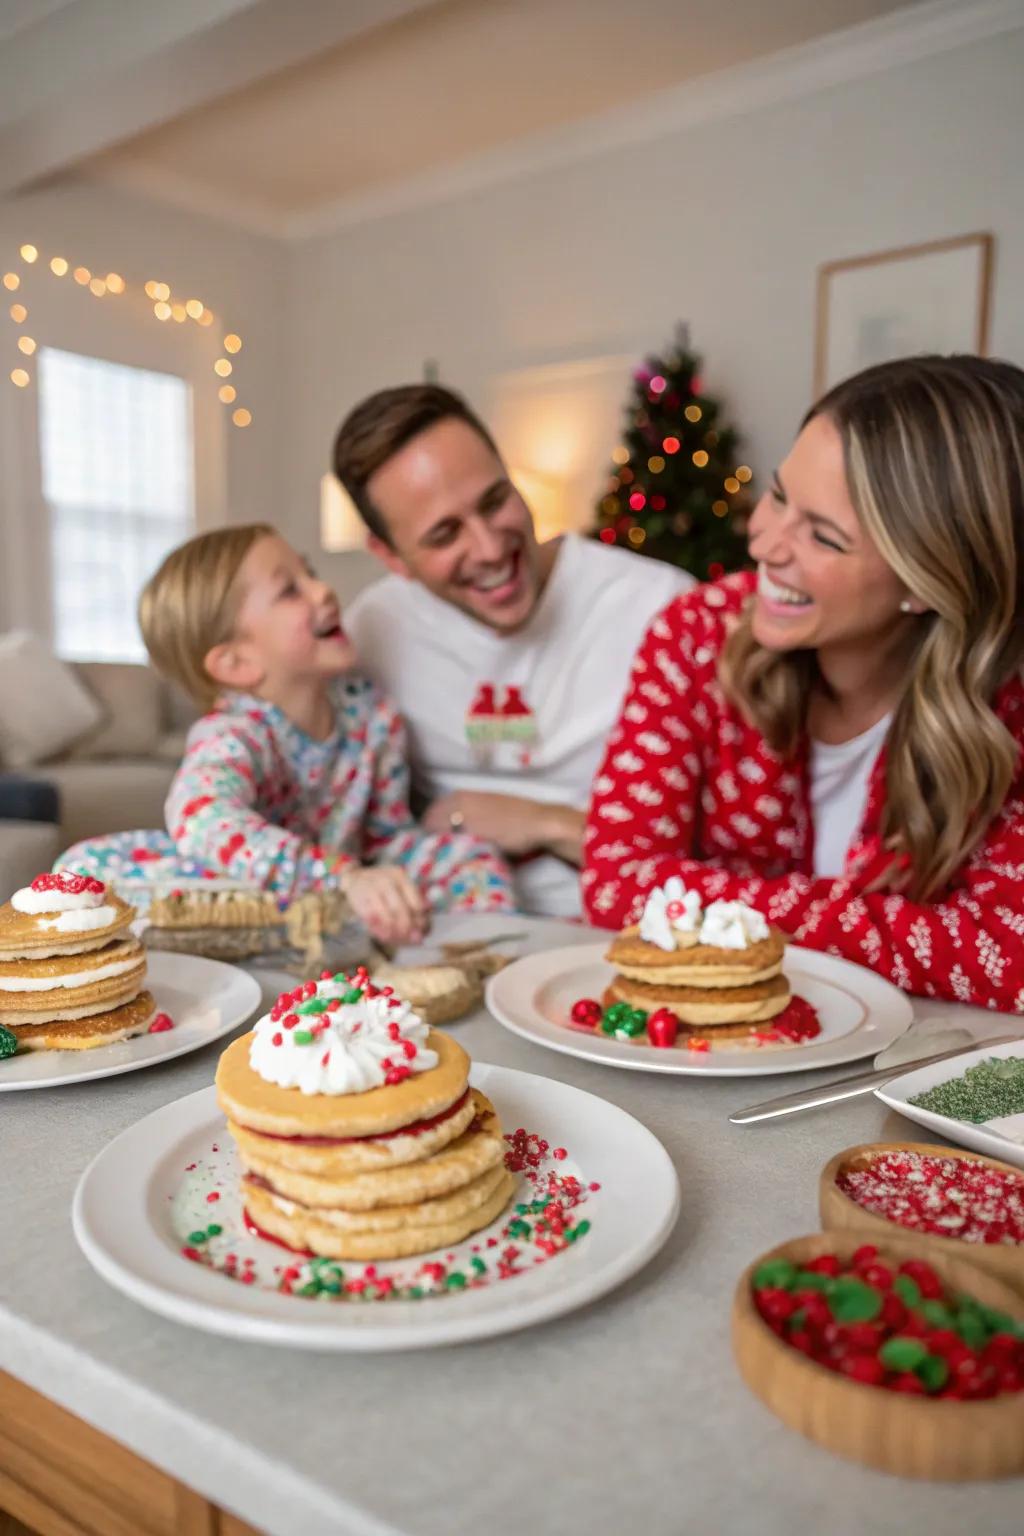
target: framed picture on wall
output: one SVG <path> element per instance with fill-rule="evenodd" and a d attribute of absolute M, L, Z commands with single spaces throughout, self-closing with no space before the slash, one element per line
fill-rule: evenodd
<path fill-rule="evenodd" d="M 977 233 L 825 263 L 818 270 L 815 346 L 815 394 L 819 394 L 843 378 L 873 364 L 920 352 L 970 352 L 984 355 L 987 349 L 994 238 L 990 233 Z"/>

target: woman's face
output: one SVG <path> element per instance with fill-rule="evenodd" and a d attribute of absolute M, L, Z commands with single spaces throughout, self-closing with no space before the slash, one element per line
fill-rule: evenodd
<path fill-rule="evenodd" d="M 757 562 L 758 582 L 752 620 L 753 638 L 770 650 L 818 649 L 883 638 L 901 618 L 900 604 L 907 596 L 905 587 L 864 530 L 850 500 L 840 434 L 829 418 L 817 415 L 804 428 L 751 516 L 748 535 L 750 555 Z"/>

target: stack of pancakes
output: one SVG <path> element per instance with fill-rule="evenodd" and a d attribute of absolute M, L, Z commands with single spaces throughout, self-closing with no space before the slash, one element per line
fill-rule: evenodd
<path fill-rule="evenodd" d="M 83 1050 L 141 1033 L 153 1017 L 155 1006 L 151 993 L 143 990 L 146 974 L 145 951 L 128 930 L 135 911 L 103 887 L 100 904 L 86 910 L 91 914 L 112 915 L 100 926 L 77 929 L 61 920 L 74 916 L 64 907 L 25 913 L 9 902 L 0 907 L 0 1024 L 14 1031 L 20 1049 Z M 36 894 L 45 901 L 45 888 Z"/>
<path fill-rule="evenodd" d="M 515 1184 L 504 1163 L 505 1142 L 492 1103 L 468 1083 L 469 1057 L 449 1036 L 431 1029 L 424 1044 L 439 1057 L 436 1067 L 361 1092 L 308 1094 L 264 1080 L 250 1065 L 251 1033 L 234 1042 L 221 1057 L 216 1076 L 217 1092 L 244 1169 L 242 1199 L 252 1226 L 298 1251 L 335 1259 L 370 1260 L 397 1258 L 447 1247 L 488 1225 L 509 1203 Z"/>
<path fill-rule="evenodd" d="M 682 1025 L 706 1033 L 712 1044 L 748 1038 L 756 1027 L 779 1015 L 791 1001 L 790 983 L 781 972 L 786 942 L 780 930 L 770 928 L 767 938 L 753 941 L 740 950 L 700 942 L 696 934 L 678 934 L 676 950 L 667 951 L 640 938 L 637 927 L 627 928 L 613 942 L 605 957 L 618 969 L 605 995 L 605 1005 L 620 1001 L 649 1012 L 665 1007 L 675 1013 Z"/>

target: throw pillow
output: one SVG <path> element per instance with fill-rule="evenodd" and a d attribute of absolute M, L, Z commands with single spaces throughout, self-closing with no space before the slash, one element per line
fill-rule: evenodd
<path fill-rule="evenodd" d="M 103 720 L 103 710 L 66 664 L 59 660 L 39 637 L 27 631 L 13 631 L 0 637 L 0 759 L 6 766 L 19 768 L 33 765 L 65 749 Z"/>

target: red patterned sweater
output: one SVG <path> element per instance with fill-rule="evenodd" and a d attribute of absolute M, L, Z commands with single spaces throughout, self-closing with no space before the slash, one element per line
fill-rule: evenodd
<path fill-rule="evenodd" d="M 612 928 L 637 920 L 649 889 L 676 873 L 705 899 L 743 899 L 808 947 L 828 951 L 869 967 L 909 992 L 1024 1013 L 1024 755 L 1003 809 L 939 898 L 923 904 L 893 893 L 867 891 L 888 861 L 878 830 L 885 797 L 884 748 L 873 768 L 864 820 L 852 842 L 841 878 L 815 878 L 806 745 L 795 761 L 781 759 L 721 692 L 716 665 L 726 635 L 754 587 L 751 572 L 699 587 L 673 601 L 652 623 L 637 655 L 627 696 L 594 785 L 584 844 L 583 896 L 591 921 Z M 1024 681 L 1014 678 L 1001 690 L 995 709 L 1020 746 L 1024 745 Z"/>

